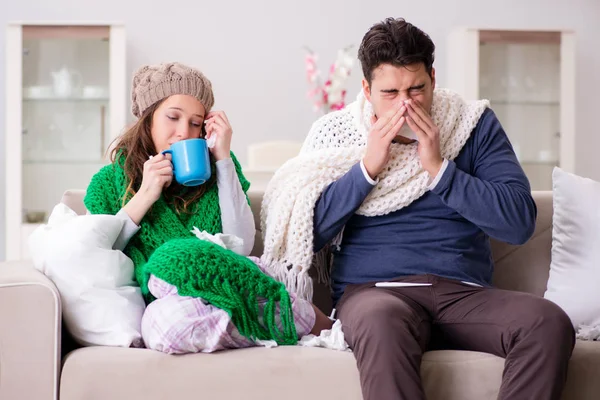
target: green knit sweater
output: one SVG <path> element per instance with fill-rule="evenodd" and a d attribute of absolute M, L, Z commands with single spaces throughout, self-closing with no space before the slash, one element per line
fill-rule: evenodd
<path fill-rule="evenodd" d="M 136 279 L 148 303 L 155 300 L 148 290 L 148 278 L 153 275 L 177 287 L 179 295 L 201 298 L 229 313 L 234 324 L 241 334 L 251 339 L 274 340 L 280 344 L 296 344 L 297 338 L 289 295 L 283 284 L 266 275 L 249 259 L 212 243 L 198 239 L 191 231 L 195 227 L 213 234 L 222 232 L 217 184 L 213 184 L 192 208 L 190 214 L 178 213 L 162 196 L 152 207 L 140 223 L 140 229 L 123 251 L 134 263 Z M 122 167 L 124 161 L 122 156 L 118 161 L 102 168 L 92 179 L 88 187 L 84 202 L 90 213 L 115 215 L 121 208 L 128 183 L 128 179 Z M 232 157 L 243 191 L 247 192 L 250 184 L 245 178 L 237 160 L 232 152 Z M 275 317 L 277 304 L 280 310 L 281 329 L 277 326 Z M 263 313 L 259 312 L 258 301 L 265 302 Z"/>

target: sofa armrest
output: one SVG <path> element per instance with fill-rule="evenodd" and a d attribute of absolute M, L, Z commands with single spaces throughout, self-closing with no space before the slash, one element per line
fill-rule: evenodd
<path fill-rule="evenodd" d="M 59 292 L 51 281 L 33 267 L 31 262 L 21 261 L 0 263 L 0 399 L 18 400 L 23 399 L 49 400 L 58 398 L 58 384 L 60 365 L 61 309 Z"/>

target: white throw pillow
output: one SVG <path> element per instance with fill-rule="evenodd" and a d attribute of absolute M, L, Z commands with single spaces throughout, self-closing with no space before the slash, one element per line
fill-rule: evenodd
<path fill-rule="evenodd" d="M 581 331 L 590 332 L 589 327 L 600 327 L 600 182 L 568 173 L 556 167 L 553 172 L 553 200 L 554 210 L 553 221 L 552 258 L 549 279 L 544 297 L 556 303 L 569 315 L 575 328 Z"/>
<path fill-rule="evenodd" d="M 29 239 L 30 251 L 35 267 L 51 279 L 57 287 L 61 296 L 64 320 L 67 328 L 75 340 L 82 345 L 103 345 L 128 347 L 141 342 L 141 321 L 145 307 L 141 291 L 134 279 L 133 262 L 122 252 L 111 248 L 120 233 L 124 222 L 120 218 L 110 215 L 79 215 L 62 203 L 55 207 L 47 225 L 42 225 L 33 232 Z"/>

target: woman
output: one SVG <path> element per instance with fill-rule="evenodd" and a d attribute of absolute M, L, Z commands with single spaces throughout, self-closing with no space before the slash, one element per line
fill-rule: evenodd
<path fill-rule="evenodd" d="M 232 127 L 223 111 L 211 111 L 214 101 L 211 82 L 199 71 L 178 63 L 143 66 L 135 73 L 132 90 L 132 112 L 139 119 L 118 141 L 111 153 L 111 164 L 104 167 L 92 178 L 84 201 L 91 214 L 111 214 L 120 216 L 124 221 L 124 227 L 114 247 L 124 251 L 134 262 L 136 278 L 148 303 L 142 322 L 142 336 L 147 347 L 169 353 L 210 352 L 227 348 L 247 347 L 265 340 L 274 340 L 281 344 L 294 344 L 299 337 L 309 333 L 318 334 L 332 325 L 329 319 L 313 305 L 287 293 L 283 285 L 261 271 L 256 258 L 248 258 L 254 243 L 255 225 L 246 194 L 249 186 L 231 149 Z M 171 156 L 160 153 L 177 141 L 198 138 L 215 140 L 210 152 L 212 175 L 202 186 L 183 187 L 174 180 Z M 244 241 L 239 255 L 207 240 L 200 240 L 192 232 L 195 228 L 213 235 L 220 233 L 237 236 Z"/>

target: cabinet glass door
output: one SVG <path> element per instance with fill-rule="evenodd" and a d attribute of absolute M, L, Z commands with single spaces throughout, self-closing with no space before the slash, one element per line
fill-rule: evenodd
<path fill-rule="evenodd" d="M 103 157 L 107 147 L 107 134 L 109 95 L 109 27 L 95 26 L 23 26 L 22 83 L 22 178 L 23 222 L 33 224 L 44 223 L 66 189 L 85 188 L 92 176 L 104 163 Z"/>
<path fill-rule="evenodd" d="M 480 97 L 489 99 L 493 108 L 510 139 L 519 160 L 530 180 L 533 190 L 552 190 L 552 169 L 559 165 L 560 153 L 560 122 L 561 54 L 560 33 L 550 32 L 510 32 L 480 31 L 479 64 L 479 83 Z"/>

